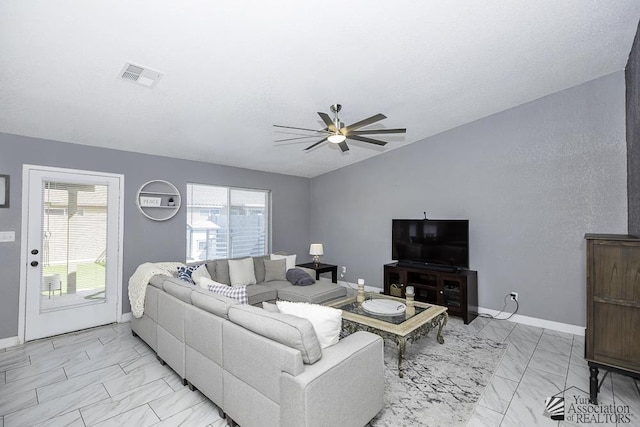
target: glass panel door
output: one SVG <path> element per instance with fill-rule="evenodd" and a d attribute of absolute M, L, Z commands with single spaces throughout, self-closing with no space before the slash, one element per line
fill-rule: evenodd
<path fill-rule="evenodd" d="M 124 178 L 119 175 L 26 166 L 25 183 L 28 189 L 27 266 L 25 282 L 25 341 L 84 329 L 117 321 L 119 305 L 119 290 L 122 286 L 121 269 L 121 195 Z"/>

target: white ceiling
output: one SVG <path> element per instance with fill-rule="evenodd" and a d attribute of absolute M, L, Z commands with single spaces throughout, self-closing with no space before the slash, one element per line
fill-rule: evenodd
<path fill-rule="evenodd" d="M 640 0 L 544 0 L 426 1 L 398 2 L 371 0 L 278 1 L 54 0 L 4 0 L 0 2 L 0 132 L 16 134 L 309 177 L 316 176 L 563 89 L 624 69 L 640 17 Z M 278 132 L 273 123 L 317 129 L 323 128 L 316 111 L 328 112 L 332 103 L 342 103 L 341 119 L 348 124 L 381 112 L 389 117 L 380 124 L 381 128 L 407 127 L 407 134 L 379 138 L 390 141 L 384 149 L 358 142 L 349 142 L 351 150 L 345 154 L 327 142 L 308 152 L 302 150 L 319 138 L 304 140 L 307 144 L 276 145 L 275 139 L 298 136 Z M 156 86 L 151 89 L 117 78 L 126 60 L 165 73 Z"/>

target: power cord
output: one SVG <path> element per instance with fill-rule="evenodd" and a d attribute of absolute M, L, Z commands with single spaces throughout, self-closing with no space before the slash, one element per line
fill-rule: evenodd
<path fill-rule="evenodd" d="M 502 308 L 495 316 L 490 314 L 482 313 L 477 316 L 481 317 L 488 318 L 496 320 L 508 320 L 514 315 L 518 312 L 519 306 L 519 304 L 517 300 L 512 300 L 514 301 L 516 305 L 516 309 L 510 314 L 505 318 L 500 318 L 496 317 L 503 313 L 507 305 L 507 298 L 511 296 L 511 294 L 510 293 L 505 295 L 504 300 L 504 304 Z"/>
<path fill-rule="evenodd" d="M 351 286 L 350 282 L 349 282 L 346 280 L 344 280 L 345 275 L 346 275 L 345 273 L 341 271 L 340 273 L 338 282 L 342 281 L 342 282 L 346 284 L 346 287 L 355 290 L 357 290 L 357 287 L 355 287 Z M 343 280 L 340 280 L 341 279 Z"/>

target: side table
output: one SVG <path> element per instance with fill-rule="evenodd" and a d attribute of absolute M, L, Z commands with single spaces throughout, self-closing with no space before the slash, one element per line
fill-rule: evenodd
<path fill-rule="evenodd" d="M 321 273 L 331 272 L 332 278 L 332 283 L 337 283 L 337 265 L 326 264 L 322 263 L 316 264 L 312 262 L 310 263 L 299 264 L 296 266 L 311 269 L 316 271 L 316 281 L 320 278 Z"/>

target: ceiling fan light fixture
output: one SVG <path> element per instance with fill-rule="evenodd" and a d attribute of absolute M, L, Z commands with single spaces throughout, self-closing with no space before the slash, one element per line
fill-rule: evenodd
<path fill-rule="evenodd" d="M 346 140 L 346 136 L 338 133 L 337 134 L 333 134 L 328 137 L 327 140 L 332 143 L 337 144 L 344 142 Z"/>

